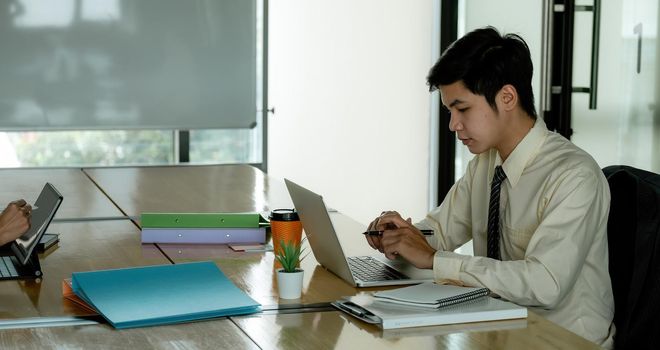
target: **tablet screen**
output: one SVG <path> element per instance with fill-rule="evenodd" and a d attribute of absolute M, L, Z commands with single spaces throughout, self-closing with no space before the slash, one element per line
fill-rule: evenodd
<path fill-rule="evenodd" d="M 31 254 L 53 218 L 63 199 L 62 195 L 49 183 L 46 183 L 39 196 L 33 206 L 30 229 L 20 237 L 16 239 L 12 246 L 12 250 L 19 261 L 24 265 L 28 262 Z"/>

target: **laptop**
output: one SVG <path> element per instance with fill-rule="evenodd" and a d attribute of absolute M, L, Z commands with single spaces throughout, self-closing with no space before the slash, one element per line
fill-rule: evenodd
<path fill-rule="evenodd" d="M 0 280 L 19 279 L 27 279 L 40 278 L 42 274 L 38 256 L 35 249 L 48 227 L 63 200 L 62 196 L 52 184 L 46 183 L 37 199 L 34 203 L 31 218 L 31 225 L 29 230 L 24 234 L 11 243 L 11 255 L 0 257 Z"/>
<path fill-rule="evenodd" d="M 365 287 L 414 284 L 433 281 L 434 277 L 432 270 L 426 270 L 418 269 L 401 258 L 390 260 L 382 256 L 358 256 L 346 257 L 339 241 L 337 233 L 341 232 L 346 234 L 360 235 L 364 227 L 358 227 L 355 223 L 339 213 L 328 210 L 321 196 L 285 178 L 288 190 L 300 218 L 313 254 L 321 265 L 355 287 Z M 368 244 L 365 239 L 364 244 Z"/>

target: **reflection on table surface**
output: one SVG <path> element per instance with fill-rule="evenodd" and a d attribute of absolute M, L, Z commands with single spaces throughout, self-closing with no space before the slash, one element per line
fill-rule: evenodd
<path fill-rule="evenodd" d="M 174 166 L 152 167 L 100 168 L 83 169 L 127 215 L 136 216 L 143 212 L 269 212 L 271 208 L 293 208 L 292 204 L 282 180 L 270 177 L 257 168 L 247 165 L 216 165 L 212 166 Z"/>
<path fill-rule="evenodd" d="M 292 349 L 471 349 L 599 349 L 596 345 L 530 312 L 528 319 L 497 321 L 440 326 L 410 328 L 384 331 L 374 325 L 367 324 L 337 311 L 324 311 L 293 314 L 261 315 L 235 317 L 231 319 L 263 349 L 287 348 Z"/>
<path fill-rule="evenodd" d="M 36 200 L 46 182 L 52 183 L 62 195 L 64 199 L 55 218 L 117 217 L 123 215 L 119 209 L 96 186 L 79 168 L 68 168 L 66 169 L 0 169 L 0 183 L 4 184 L 0 188 L 0 205 L 2 210 L 9 201 L 22 198 L 31 203 Z"/>
<path fill-rule="evenodd" d="M 156 327 L 136 328 L 118 331 L 107 325 L 96 325 L 18 329 L 4 330 L 0 331 L 0 349 L 24 348 L 31 349 L 176 349 L 259 349 L 232 321 L 226 318 L 212 320 Z"/>

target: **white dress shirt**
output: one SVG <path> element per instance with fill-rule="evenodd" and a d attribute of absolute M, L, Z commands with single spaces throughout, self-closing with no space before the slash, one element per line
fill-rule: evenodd
<path fill-rule="evenodd" d="M 451 189 L 440 206 L 428 214 L 418 226 L 435 229 L 436 233 L 430 241 L 438 251 L 434 258 L 433 268 L 436 280 L 457 280 L 467 285 L 486 287 L 502 297 L 518 304 L 530 307 L 533 311 L 579 335 L 606 347 L 612 347 L 614 303 L 608 267 L 607 222 L 610 199 L 609 187 L 601 170 L 592 157 L 563 137 L 548 130 L 542 119 L 537 119 L 534 126 L 503 163 L 496 149 L 475 156 L 469 163 L 466 173 Z M 500 205 L 500 249 L 502 261 L 487 258 L 487 223 L 491 180 L 496 165 L 502 165 L 507 177 L 501 186 Z M 451 251 L 473 239 L 474 256 L 461 255 Z"/>

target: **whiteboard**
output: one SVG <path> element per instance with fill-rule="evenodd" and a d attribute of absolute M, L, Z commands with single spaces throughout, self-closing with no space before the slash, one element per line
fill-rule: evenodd
<path fill-rule="evenodd" d="M 249 128 L 255 125 L 257 110 L 257 12 L 255 0 L 15 0 L 0 2 L 0 130 L 141 129 Z"/>

